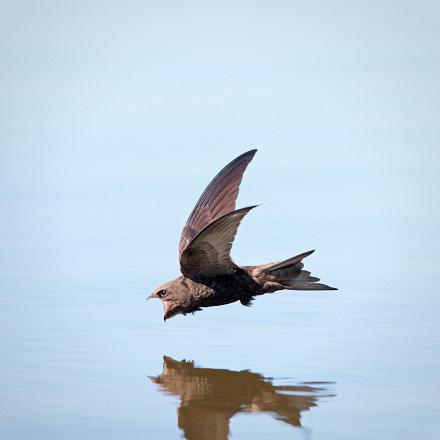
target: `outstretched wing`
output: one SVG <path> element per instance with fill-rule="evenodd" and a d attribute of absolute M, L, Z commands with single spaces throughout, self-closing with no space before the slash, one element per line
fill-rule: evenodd
<path fill-rule="evenodd" d="M 207 187 L 200 197 L 189 217 L 182 231 L 179 244 L 179 254 L 180 258 L 184 250 L 195 236 L 205 227 L 223 215 L 232 212 L 235 208 L 235 204 L 239 191 L 239 187 L 242 179 L 243 173 L 255 154 L 257 150 L 255 149 L 242 154 L 227 165 L 219 172 Z"/>
<path fill-rule="evenodd" d="M 202 282 L 204 279 L 221 275 L 231 274 L 237 267 L 231 258 L 230 253 L 234 239 L 241 221 L 246 214 L 256 206 L 251 206 L 234 211 L 224 215 L 211 223 L 195 236 L 195 237 L 183 251 L 180 257 L 180 267 L 183 275 L 197 282 Z"/>

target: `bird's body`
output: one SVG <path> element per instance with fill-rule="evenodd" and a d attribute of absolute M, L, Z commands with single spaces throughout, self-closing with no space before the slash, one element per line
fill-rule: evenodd
<path fill-rule="evenodd" d="M 202 308 L 223 305 L 238 301 L 248 307 L 255 296 L 280 290 L 336 290 L 328 285 L 317 283 L 319 279 L 311 276 L 310 272 L 303 270 L 302 260 L 314 251 L 304 253 L 283 261 L 255 266 L 238 266 L 231 259 L 230 252 L 239 224 L 243 218 L 254 206 L 235 210 L 235 203 L 243 173 L 256 151 L 252 150 L 238 157 L 224 168 L 213 180 L 203 193 L 190 216 L 182 232 L 179 247 L 180 267 L 183 275 L 160 286 L 149 297 L 160 298 L 164 304 L 164 320 L 168 319 L 178 314 L 194 313 Z"/>

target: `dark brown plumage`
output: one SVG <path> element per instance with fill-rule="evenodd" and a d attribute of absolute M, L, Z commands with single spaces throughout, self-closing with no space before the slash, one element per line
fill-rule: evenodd
<path fill-rule="evenodd" d="M 230 251 L 240 223 L 244 217 L 254 206 L 234 210 L 243 174 L 257 150 L 251 150 L 238 157 L 223 168 L 211 182 L 202 194 L 190 215 L 182 232 L 179 245 L 179 254 L 180 268 L 183 275 L 160 286 L 151 294 L 149 298 L 160 298 L 164 305 L 164 320 L 168 319 L 178 314 L 194 313 L 204 307 L 217 306 L 239 301 L 248 307 L 255 296 L 280 290 L 334 290 L 336 289 L 316 282 L 320 279 L 310 276 L 310 272 L 303 270 L 302 260 L 314 251 L 309 251 L 284 261 L 255 266 L 237 266 L 231 259 Z"/>

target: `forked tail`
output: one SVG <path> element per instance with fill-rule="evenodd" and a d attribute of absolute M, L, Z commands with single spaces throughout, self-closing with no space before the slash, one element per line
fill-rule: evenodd
<path fill-rule="evenodd" d="M 336 290 L 338 289 L 318 282 L 321 279 L 311 276 L 310 272 L 306 270 L 303 270 L 304 265 L 301 261 L 315 251 L 312 250 L 283 261 L 266 265 L 262 269 L 271 284 L 273 283 L 279 285 L 278 289 L 301 290 Z"/>

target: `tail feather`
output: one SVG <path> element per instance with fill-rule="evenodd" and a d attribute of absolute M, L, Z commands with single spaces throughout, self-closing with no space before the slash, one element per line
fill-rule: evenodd
<path fill-rule="evenodd" d="M 283 261 L 277 263 L 273 263 L 264 267 L 264 272 L 270 276 L 273 277 L 272 280 L 280 285 L 279 289 L 298 290 L 337 290 L 337 289 L 321 283 L 317 283 L 320 279 L 311 275 L 310 271 L 302 270 L 304 266 L 301 261 L 306 257 L 312 254 L 314 251 L 312 250 Z"/>
<path fill-rule="evenodd" d="M 314 250 L 310 250 L 312 251 L 305 252 L 296 256 L 280 262 L 272 264 L 264 269 L 267 271 L 270 271 L 280 269 L 300 263 L 303 259 L 310 255 L 314 252 Z"/>
<path fill-rule="evenodd" d="M 321 283 L 311 282 L 297 282 L 293 281 L 288 283 L 284 284 L 284 287 L 289 290 L 338 290 L 338 289 Z"/>

